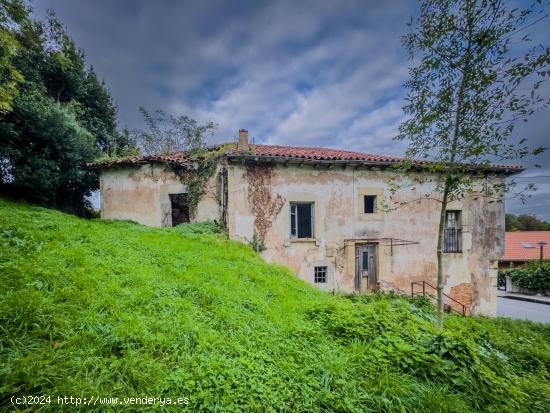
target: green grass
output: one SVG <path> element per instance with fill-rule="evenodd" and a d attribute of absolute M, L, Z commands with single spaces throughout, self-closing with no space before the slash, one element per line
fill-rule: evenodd
<path fill-rule="evenodd" d="M 446 330 L 440 335 L 435 333 L 431 306 L 381 295 L 351 299 L 322 293 L 300 281 L 288 269 L 266 263 L 248 247 L 213 233 L 211 223 L 159 230 L 125 222 L 88 221 L 46 209 L 0 200 L 0 406 L 12 411 L 11 396 L 36 395 L 87 397 L 189 397 L 188 411 L 237 411 L 329 412 L 402 411 L 456 412 L 479 411 L 550 411 L 550 326 L 502 319 L 446 317 Z M 61 408 L 53 403 L 41 409 L 57 411 Z"/>

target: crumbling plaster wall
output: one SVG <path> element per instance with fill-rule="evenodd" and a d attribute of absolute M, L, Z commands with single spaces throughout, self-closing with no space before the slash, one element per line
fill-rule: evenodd
<path fill-rule="evenodd" d="M 130 220 L 149 226 L 172 226 L 169 194 L 186 193 L 186 187 L 172 170 L 161 164 L 147 164 L 139 166 L 131 167 L 113 168 L 101 171 L 100 180 L 101 217 L 105 219 Z M 207 183 L 205 194 L 199 204 L 193 221 L 201 221 L 209 219 L 218 220 L 220 216 L 218 194 L 217 170 Z"/>
<path fill-rule="evenodd" d="M 303 280 L 313 283 L 313 267 L 326 264 L 329 276 L 327 284 L 317 284 L 321 289 L 353 292 L 354 284 L 356 239 L 393 237 L 418 243 L 410 245 L 392 247 L 378 244 L 378 278 L 382 287 L 396 288 L 409 293 L 412 281 L 427 281 L 435 285 L 437 232 L 440 204 L 434 200 L 412 201 L 429 192 L 432 184 L 417 184 L 415 190 L 401 189 L 398 193 L 399 200 L 408 203 L 392 212 L 383 212 L 381 202 L 389 193 L 388 179 L 398 176 L 398 184 L 405 185 L 411 182 L 393 172 L 368 169 L 334 168 L 277 164 L 270 167 L 269 188 L 270 198 L 280 200 L 281 205 L 270 218 L 272 222 L 265 232 L 266 249 L 263 253 L 265 259 L 291 267 Z M 449 204 L 449 209 L 462 210 L 463 253 L 445 254 L 444 263 L 447 276 L 445 287 L 446 294 L 459 291 L 461 296 L 471 287 L 472 313 L 492 315 L 496 310 L 496 266 L 503 247 L 504 225 L 504 211 L 502 202 L 491 202 L 485 197 L 470 198 Z M 228 230 L 231 238 L 246 242 L 251 240 L 256 230 L 254 211 L 262 206 L 250 206 L 249 185 L 254 178 L 251 168 L 241 164 L 231 164 L 229 168 Z M 290 205 L 291 201 L 309 201 L 315 203 L 314 240 L 291 240 L 290 235 Z M 362 195 L 377 195 L 379 204 L 376 214 L 363 214 L 362 207 Z"/>

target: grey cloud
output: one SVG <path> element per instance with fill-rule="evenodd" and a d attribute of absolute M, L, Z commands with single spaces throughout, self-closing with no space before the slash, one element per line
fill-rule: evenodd
<path fill-rule="evenodd" d="M 524 204 L 510 193 L 507 197 L 506 208 L 508 212 L 516 214 L 534 214 L 550 221 L 550 118 L 548 110 L 539 112 L 535 115 L 526 123 L 520 124 L 515 133 L 518 138 L 526 138 L 533 147 L 540 146 L 548 148 L 542 155 L 526 159 L 524 163 L 525 171 L 512 179 L 516 181 L 518 189 L 524 188 L 527 184 L 532 183 L 538 188 Z M 536 168 L 535 165 L 540 165 L 540 168 Z"/>
<path fill-rule="evenodd" d="M 401 110 L 405 93 L 402 86 L 407 77 L 408 59 L 400 44 L 400 37 L 406 30 L 406 20 L 418 8 L 415 0 L 357 1 L 326 0 L 322 1 L 175 1 L 43 0 L 33 3 L 37 16 L 44 16 L 46 8 L 54 9 L 78 44 L 86 50 L 88 61 L 105 80 L 119 106 L 121 126 L 138 127 L 142 125 L 137 107 L 160 108 L 178 114 L 187 114 L 201 120 L 213 120 L 220 125 L 214 141 L 230 141 L 240 127 L 247 127 L 256 142 L 340 147 L 376 153 L 402 154 L 406 146 L 393 140 L 399 124 L 404 118 Z M 533 205 L 550 204 L 550 189 L 542 177 L 517 181 L 539 183 L 539 189 L 526 206 L 511 198 L 506 207 L 511 212 L 533 212 L 550 219 L 549 208 Z M 550 118 L 546 112 L 517 129 L 517 136 L 524 134 L 531 142 L 549 146 Z M 550 175 L 549 153 L 539 159 L 543 167 L 539 174 Z"/>

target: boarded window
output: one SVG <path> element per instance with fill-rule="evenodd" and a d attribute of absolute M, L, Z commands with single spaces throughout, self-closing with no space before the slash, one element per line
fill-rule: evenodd
<path fill-rule="evenodd" d="M 172 227 L 182 223 L 190 223 L 189 208 L 186 193 L 181 193 L 179 194 L 169 194 L 171 205 Z"/>
<path fill-rule="evenodd" d="M 364 198 L 364 213 L 375 213 L 376 196 L 370 195 L 365 195 Z"/>
<path fill-rule="evenodd" d="M 314 282 L 317 283 L 326 283 L 327 281 L 327 266 L 317 266 L 315 267 L 314 268 Z"/>
<path fill-rule="evenodd" d="M 290 204 L 290 208 L 291 238 L 313 238 L 314 212 L 314 203 L 310 202 L 296 202 Z"/>

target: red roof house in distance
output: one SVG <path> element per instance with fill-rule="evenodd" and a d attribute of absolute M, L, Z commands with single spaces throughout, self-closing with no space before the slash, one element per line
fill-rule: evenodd
<path fill-rule="evenodd" d="M 526 262 L 535 261 L 540 259 L 540 242 L 547 242 L 543 249 L 543 260 L 550 260 L 550 231 L 515 231 L 515 232 L 505 232 L 505 251 L 499 261 L 499 268 L 508 268 L 511 266 L 517 266 L 522 265 Z"/>

